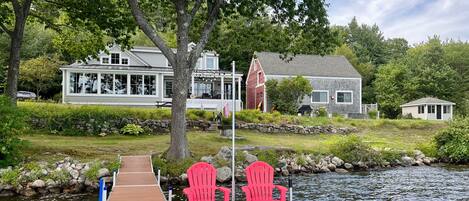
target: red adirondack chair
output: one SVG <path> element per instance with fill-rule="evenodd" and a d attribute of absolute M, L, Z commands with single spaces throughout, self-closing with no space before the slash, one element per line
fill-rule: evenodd
<path fill-rule="evenodd" d="M 230 201 L 230 194 L 231 190 L 227 188 L 223 187 L 216 187 L 216 169 L 211 165 L 207 163 L 203 162 L 198 162 L 190 167 L 187 171 L 187 174 L 189 182 L 189 187 L 184 189 L 183 192 L 188 198 L 189 201 L 215 201 L 215 191 L 218 190 L 222 191 L 224 194 L 224 201 Z"/>
<path fill-rule="evenodd" d="M 286 201 L 287 188 L 282 186 L 276 185 L 273 184 L 274 170 L 271 166 L 266 163 L 261 161 L 257 161 L 248 166 L 245 171 L 248 184 L 247 186 L 243 186 L 242 189 L 246 195 L 246 201 Z M 280 200 L 274 200 L 273 195 L 273 191 L 276 187 L 280 192 Z"/>

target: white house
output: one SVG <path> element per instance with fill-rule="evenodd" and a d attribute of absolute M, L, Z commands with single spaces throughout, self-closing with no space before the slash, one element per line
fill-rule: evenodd
<path fill-rule="evenodd" d="M 454 103 L 436 98 L 431 97 L 422 98 L 417 100 L 412 101 L 408 103 L 401 105 L 402 111 L 402 115 L 406 116 L 410 114 L 414 118 L 418 118 L 428 120 L 448 120 L 452 119 L 453 115 L 453 109 Z"/>
<path fill-rule="evenodd" d="M 169 63 L 160 50 L 154 47 L 135 47 L 130 50 L 122 50 L 119 46 L 115 45 L 106 52 L 98 53 L 98 59 L 90 59 L 85 62 L 78 62 L 62 67 L 63 83 L 63 103 L 76 104 L 115 105 L 142 106 L 170 106 L 172 99 L 173 72 Z M 187 104 L 187 108 L 221 110 L 225 104 L 231 108 L 233 87 L 237 87 L 236 104 L 237 111 L 242 108 L 240 91 L 242 78 L 242 74 L 235 74 L 235 83 L 232 83 L 232 75 L 230 71 L 219 70 L 219 59 L 216 52 L 204 51 L 198 61 L 196 68 L 191 77 L 191 82 Z"/>

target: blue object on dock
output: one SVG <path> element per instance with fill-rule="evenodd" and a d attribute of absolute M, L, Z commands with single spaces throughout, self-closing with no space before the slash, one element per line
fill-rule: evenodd
<path fill-rule="evenodd" d="M 107 197 L 107 192 L 105 191 L 107 191 L 104 180 L 102 177 L 99 181 L 99 196 L 98 201 L 106 201 Z"/>

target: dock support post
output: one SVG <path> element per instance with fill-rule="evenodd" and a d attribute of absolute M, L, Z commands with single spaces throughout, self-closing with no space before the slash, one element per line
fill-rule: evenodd
<path fill-rule="evenodd" d="M 105 183 L 103 178 L 102 177 L 99 181 L 99 201 L 106 201 L 107 197 L 107 190 L 105 186 Z"/>
<path fill-rule="evenodd" d="M 168 187 L 168 201 L 172 201 L 172 187 L 170 184 Z"/>
<path fill-rule="evenodd" d="M 157 179 L 158 181 L 157 182 L 159 187 L 161 182 L 160 181 L 161 176 L 161 172 L 160 169 L 158 169 L 157 174 Z"/>
<path fill-rule="evenodd" d="M 289 201 L 293 201 L 293 194 L 292 179 L 290 174 L 288 177 L 289 196 Z"/>

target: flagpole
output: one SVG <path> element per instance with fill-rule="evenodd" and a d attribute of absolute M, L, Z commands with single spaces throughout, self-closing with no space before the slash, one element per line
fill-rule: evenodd
<path fill-rule="evenodd" d="M 235 185 L 235 173 L 236 169 L 235 162 L 235 152 L 236 154 L 235 147 L 235 119 L 236 105 L 235 90 L 236 92 L 235 85 L 235 61 L 233 61 L 232 64 L 232 199 L 230 200 L 235 201 L 235 194 L 236 196 L 235 190 L 236 186 Z"/>

